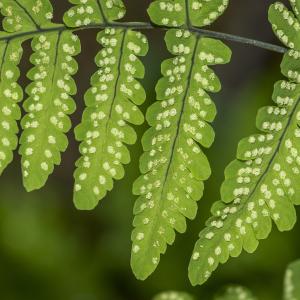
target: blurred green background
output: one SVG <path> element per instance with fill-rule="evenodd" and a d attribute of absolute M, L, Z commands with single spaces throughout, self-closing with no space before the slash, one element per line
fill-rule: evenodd
<path fill-rule="evenodd" d="M 209 215 L 210 205 L 219 198 L 219 187 L 223 179 L 223 169 L 234 158 L 237 144 L 240 139 L 255 131 L 255 119 L 257 108 L 271 103 L 271 95 L 274 82 L 282 78 L 279 67 L 281 55 L 257 48 L 233 43 L 227 43 L 233 49 L 233 59 L 230 65 L 218 67 L 217 71 L 223 83 L 223 91 L 213 97 L 218 107 L 218 115 L 214 125 L 216 132 L 216 142 L 207 153 L 212 165 L 213 175 L 206 185 L 205 196 L 199 203 L 199 212 L 196 220 L 188 222 L 188 230 L 186 234 L 177 236 L 176 242 L 163 257 L 157 270 L 146 282 L 140 282 L 135 279 L 130 270 L 130 238 L 132 218 L 132 210 L 135 198 L 131 193 L 131 184 L 138 175 L 138 158 L 141 153 L 140 143 L 131 148 L 132 163 L 126 167 L 126 178 L 116 183 L 114 189 L 101 203 L 96 210 L 89 212 L 77 212 L 72 203 L 72 191 L 74 162 L 78 156 L 78 146 L 74 139 L 73 132 L 69 133 L 70 145 L 63 157 L 63 164 L 56 168 L 47 185 L 42 190 L 28 194 L 22 188 L 19 158 L 17 154 L 15 160 L 1 177 L 0 186 L 0 298 L 8 300 L 62 299 L 67 300 L 147 300 L 160 291 L 172 289 L 189 291 L 200 299 L 209 300 L 218 289 L 227 284 L 242 284 L 253 290 L 261 300 L 281 299 L 283 274 L 287 264 L 300 256 L 300 223 L 290 232 L 281 235 L 275 228 L 268 241 L 262 241 L 257 252 L 252 255 L 244 254 L 238 259 L 232 259 L 225 265 L 220 267 L 207 284 L 201 287 L 192 288 L 187 278 L 187 267 L 193 246 L 198 234 Z M 212 29 L 277 43 L 267 21 L 267 8 L 274 1 L 266 0 L 232 0 L 229 9 L 215 24 Z M 78 124 L 83 107 L 83 94 L 89 86 L 89 76 L 97 69 L 93 62 L 99 47 L 95 41 L 96 31 L 92 30 L 79 33 L 82 39 L 82 53 L 78 58 L 81 68 L 76 78 L 79 88 L 76 98 L 78 109 L 72 118 L 74 126 Z M 146 32 L 150 42 L 150 53 L 144 60 L 147 71 L 143 83 L 148 93 L 147 103 L 143 107 L 144 111 L 155 99 L 155 83 L 160 77 L 160 62 L 169 55 L 165 50 L 163 39 L 164 32 L 160 30 Z M 151 0 L 124 0 L 128 10 L 126 20 L 137 21 L 148 21 L 146 10 Z M 63 13 L 70 5 L 67 0 L 52 0 L 55 10 L 56 21 L 60 20 Z M 21 68 L 27 71 L 30 67 L 28 60 L 30 53 L 28 42 Z M 26 85 L 28 81 L 24 74 L 21 79 L 22 85 Z M 147 126 L 137 128 L 140 136 Z"/>

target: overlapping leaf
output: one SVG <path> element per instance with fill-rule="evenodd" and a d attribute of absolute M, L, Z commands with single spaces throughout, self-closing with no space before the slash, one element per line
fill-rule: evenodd
<path fill-rule="evenodd" d="M 129 163 L 130 159 L 129 151 L 124 144 L 133 144 L 136 140 L 136 133 L 128 123 L 141 124 L 144 120 L 143 115 L 137 107 L 145 101 L 145 91 L 136 78 L 144 78 L 144 67 L 138 57 L 146 55 L 148 48 L 148 43 L 146 37 L 138 32 L 122 29 L 106 29 L 98 34 L 98 42 L 104 47 L 95 58 L 99 69 L 92 78 L 91 82 L 92 86 L 85 95 L 86 110 L 84 112 L 81 124 L 76 129 L 76 139 L 82 142 L 80 148 L 82 156 L 77 162 L 77 168 L 75 174 L 74 203 L 78 209 L 93 209 L 113 186 L 113 179 L 121 179 L 124 175 L 123 164 Z"/>
<path fill-rule="evenodd" d="M 68 140 L 65 134 L 71 127 L 71 123 L 68 115 L 74 112 L 75 108 L 75 104 L 71 96 L 76 93 L 76 86 L 72 77 L 77 71 L 78 67 L 76 62 L 72 57 L 76 55 L 80 52 L 80 45 L 78 37 L 73 34 L 69 31 L 45 33 L 34 37 L 32 43 L 32 48 L 34 52 L 31 57 L 31 61 L 34 66 L 28 73 L 28 78 L 33 82 L 27 87 L 26 91 L 29 97 L 24 103 L 24 108 L 27 113 L 21 122 L 23 130 L 20 142 L 21 144 L 19 151 L 22 156 L 22 163 L 23 179 L 25 188 L 29 191 L 42 187 L 45 183 L 48 177 L 53 171 L 55 164 L 60 164 L 61 159 L 60 152 L 65 151 L 68 144 Z"/>
<path fill-rule="evenodd" d="M 173 244 L 175 237 L 175 230 L 182 233 L 186 230 L 186 218 L 192 219 L 196 216 L 197 208 L 196 202 L 202 197 L 203 189 L 203 180 L 207 179 L 211 173 L 209 163 L 200 146 L 210 147 L 214 139 L 214 132 L 209 123 L 213 121 L 216 114 L 216 108 L 206 91 L 217 92 L 221 89 L 220 81 L 208 65 L 223 64 L 229 61 L 231 52 L 222 42 L 207 38 L 203 38 L 184 30 L 173 29 L 168 31 L 165 38 L 168 49 L 175 57 L 167 60 L 162 64 L 162 73 L 164 77 L 158 82 L 156 89 L 158 101 L 149 108 L 147 114 L 147 120 L 151 127 L 145 134 L 143 138 L 143 147 L 145 152 L 140 161 L 140 168 L 143 175 L 135 182 L 133 190 L 135 194 L 140 195 L 136 202 L 134 209 L 135 218 L 134 223 L 135 228 L 132 234 L 133 243 L 131 264 L 135 274 L 139 279 L 144 279 L 152 273 L 159 263 L 160 255 L 166 251 L 167 244 Z"/>
<path fill-rule="evenodd" d="M 299 204 L 300 157 L 300 131 L 299 127 L 300 115 L 299 99 L 300 95 L 300 89 L 298 73 L 300 53 L 300 28 L 299 21 L 280 2 L 271 6 L 269 13 L 269 18 L 275 32 L 284 43 L 292 49 L 285 54 L 282 65 L 282 73 L 291 80 L 277 82 L 274 89 L 273 100 L 278 105 L 261 108 L 257 117 L 257 126 L 261 133 L 250 136 L 240 142 L 237 153 L 237 159 L 228 166 L 225 172 L 225 180 L 221 189 L 221 200 L 214 205 L 212 209 L 213 216 L 207 221 L 206 227 L 200 234 L 200 238 L 195 246 L 189 268 L 189 278 L 194 285 L 204 283 L 220 263 L 225 263 L 229 257 L 238 257 L 243 249 L 250 253 L 256 250 L 259 239 L 265 239 L 270 233 L 273 220 L 280 231 L 290 230 L 296 222 L 296 215 L 294 205 Z"/>
<path fill-rule="evenodd" d="M 190 25 L 200 27 L 209 25 L 213 23 L 219 16 L 223 14 L 229 3 L 229 0 L 161 0 L 157 0 L 152 2 L 148 10 L 151 20 L 156 24 L 162 26 L 173 27 L 186 26 Z"/>

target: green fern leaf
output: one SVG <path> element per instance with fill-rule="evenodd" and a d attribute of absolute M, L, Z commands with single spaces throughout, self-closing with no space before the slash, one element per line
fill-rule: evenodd
<path fill-rule="evenodd" d="M 194 298 L 190 295 L 186 293 L 173 291 L 168 291 L 170 292 L 164 292 L 160 294 L 153 298 L 153 300 L 193 300 Z"/>
<path fill-rule="evenodd" d="M 76 163 L 74 194 L 74 202 L 77 209 L 89 210 L 94 208 L 98 203 L 113 187 L 113 179 L 121 179 L 124 175 L 123 164 L 129 163 L 130 159 L 129 151 L 124 144 L 133 144 L 136 140 L 136 133 L 127 123 L 138 125 L 144 122 L 144 118 L 137 106 L 143 103 L 146 97 L 144 89 L 136 79 L 144 77 L 144 67 L 137 56 L 144 56 L 148 51 L 148 43 L 146 37 L 140 33 L 130 30 L 122 29 L 118 30 L 108 28 L 98 34 L 97 40 L 105 48 L 96 56 L 96 62 L 100 69 L 94 74 L 91 80 L 92 87 L 88 90 L 85 96 L 86 109 L 84 112 L 81 124 L 75 129 L 76 139 L 81 142 L 80 149 L 82 156 Z M 122 18 L 125 14 L 125 8 L 123 2 L 119 0 L 88 0 L 83 2 L 75 0 L 70 3 L 77 4 L 64 15 L 64 22 L 71 27 L 75 27 L 97 23 L 109 25 L 112 21 Z"/>
<path fill-rule="evenodd" d="M 106 23 L 120 19 L 125 15 L 126 10 L 124 5 L 122 1 L 120 0 L 69 0 L 69 2 L 75 5 L 66 12 L 64 16 L 64 21 L 67 26 L 72 27 L 79 27 L 85 25 Z"/>
<path fill-rule="evenodd" d="M 215 296 L 214 300 L 242 300 L 240 299 L 247 300 L 256 300 L 257 298 L 253 296 L 251 292 L 247 289 L 243 287 L 237 286 L 230 286 L 232 287 L 227 287 L 224 292 L 219 293 L 219 295 Z"/>
<path fill-rule="evenodd" d="M 51 32 L 45 32 L 33 37 L 32 44 L 33 53 L 30 60 L 34 67 L 28 72 L 27 76 L 33 82 L 25 89 L 29 97 L 24 103 L 24 108 L 27 113 L 21 121 L 23 132 L 20 141 L 20 147 L 19 152 L 22 156 L 22 164 L 23 180 L 25 188 L 29 191 L 40 188 L 44 185 L 49 175 L 53 172 L 54 164 L 60 164 L 60 152 L 65 151 L 68 143 L 65 133 L 71 128 L 71 123 L 67 115 L 75 111 L 75 104 L 73 100 L 70 96 L 76 94 L 76 86 L 74 81 L 71 76 L 77 72 L 77 64 L 72 57 L 76 55 L 80 52 L 80 45 L 78 37 L 74 35 L 69 31 L 55 31 Z M 49 1 L 23 1 L 28 15 L 36 27 L 50 28 L 58 25 L 56 25 L 50 22 L 52 9 Z"/>
<path fill-rule="evenodd" d="M 1 63 L 0 68 L 1 72 L 0 85 L 0 93 L 1 97 L 0 104 L 0 140 L 0 175 L 13 158 L 13 150 L 16 149 L 18 142 L 17 134 L 19 130 L 17 123 L 21 116 L 21 112 L 17 103 L 23 99 L 23 93 L 21 88 L 17 83 L 20 73 L 18 67 L 22 53 L 22 49 L 21 45 L 22 41 L 18 40 L 8 42 L 6 41 L 0 42 L 0 51 Z"/>
<path fill-rule="evenodd" d="M 284 300 L 296 300 L 300 299 L 300 262 L 299 260 L 290 264 L 286 272 L 284 283 Z"/>
<path fill-rule="evenodd" d="M 144 78 L 144 66 L 137 57 L 146 55 L 148 48 L 148 43 L 146 37 L 140 33 L 130 30 L 118 29 L 106 29 L 98 34 L 98 42 L 104 47 L 95 58 L 100 69 L 95 73 L 91 80 L 92 87 L 87 92 L 85 96 L 86 109 L 81 123 L 76 129 L 76 139 L 81 142 L 80 150 L 82 157 L 77 161 L 75 175 L 74 201 L 77 208 L 82 209 L 93 209 L 113 186 L 113 179 L 121 179 L 124 175 L 123 164 L 129 163 L 130 159 L 129 151 L 124 144 L 134 144 L 136 140 L 136 133 L 127 123 L 138 125 L 143 123 L 144 118 L 137 105 L 142 104 L 146 98 L 144 89 L 136 78 Z"/>
<path fill-rule="evenodd" d="M 158 101 L 149 108 L 147 114 L 147 120 L 151 127 L 145 134 L 143 138 L 143 147 L 145 152 L 141 158 L 140 168 L 143 175 L 134 183 L 133 192 L 140 196 L 137 200 L 134 210 L 135 217 L 133 223 L 135 228 L 132 234 L 132 247 L 131 266 L 137 278 L 145 279 L 154 271 L 160 261 L 160 255 L 166 251 L 167 244 L 173 244 L 175 237 L 175 230 L 179 232 L 185 232 L 186 228 L 185 217 L 192 219 L 196 217 L 197 207 L 196 202 L 203 196 L 203 181 L 209 177 L 211 172 L 208 160 L 199 146 L 210 147 L 214 139 L 214 131 L 208 123 L 213 121 L 216 113 L 215 106 L 206 92 L 219 92 L 221 84 L 209 65 L 221 64 L 229 62 L 232 52 L 220 41 L 201 37 L 188 31 L 172 29 L 168 31 L 165 38 L 168 49 L 176 58 L 166 60 L 162 65 L 162 72 L 164 76 L 158 83 L 156 89 Z M 200 1 L 174 0 L 163 1 L 159 0 L 152 3 L 148 10 L 151 20 L 159 26 L 203 26 L 211 23 L 224 12 L 228 4 L 227 0 Z"/>
<path fill-rule="evenodd" d="M 5 31 L 10 32 L 23 32 L 34 31 L 37 29 L 46 28 L 52 25 L 51 21 L 53 17 L 53 9 L 51 4 L 49 0 L 2 0 L 0 3 L 1 12 L 5 17 L 3 21 L 3 27 Z"/>
<path fill-rule="evenodd" d="M 17 122 L 21 117 L 21 112 L 17 103 L 21 101 L 23 97 L 23 91 L 17 82 L 20 75 L 20 72 L 18 67 L 23 53 L 22 44 L 25 40 L 30 38 L 30 36 L 25 37 L 21 35 L 23 32 L 33 31 L 43 25 L 48 24 L 49 20 L 52 16 L 52 8 L 46 0 L 41 7 L 36 1 L 25 1 L 19 0 L 17 1 L 5 0 L 0 2 L 1 13 L 4 17 L 2 24 L 5 31 L 0 33 L 0 69 L 1 73 L 0 80 L 0 92 L 1 96 L 0 107 L 0 118 L 1 122 L 0 127 L 0 175 L 13 159 L 13 152 L 16 148 L 18 143 L 17 135 L 19 131 Z M 15 34 L 19 38 L 11 39 L 11 34 Z"/>
<path fill-rule="evenodd" d="M 203 38 L 184 30 L 177 30 L 173 29 L 168 31 L 165 38 L 168 49 L 175 57 L 162 63 L 162 72 L 164 76 L 158 83 L 156 89 L 158 101 L 149 108 L 147 114 L 147 120 L 151 127 L 144 135 L 142 143 L 145 152 L 141 158 L 140 168 L 143 175 L 135 182 L 133 191 L 136 195 L 140 195 L 135 205 L 134 212 L 135 216 L 134 223 L 135 228 L 132 234 L 133 245 L 131 265 L 136 276 L 141 279 L 148 277 L 158 265 L 160 255 L 166 251 L 166 245 L 174 242 L 175 234 L 174 229 L 181 233 L 186 230 L 186 224 L 185 217 L 192 219 L 196 216 L 197 206 L 196 202 L 202 197 L 203 189 L 203 181 L 209 177 L 211 172 L 208 161 L 199 145 L 209 148 L 214 139 L 214 132 L 209 123 L 214 120 L 216 113 L 215 105 L 205 91 L 218 92 L 221 86 L 217 77 L 208 65 L 222 64 L 230 61 L 231 51 L 222 42 L 207 38 Z"/>
<path fill-rule="evenodd" d="M 238 257 L 243 249 L 250 253 L 254 252 L 258 245 L 258 240 L 267 238 L 271 230 L 273 220 L 280 231 L 286 231 L 292 229 L 296 221 L 296 214 L 294 205 L 300 204 L 299 199 L 300 162 L 299 149 L 300 131 L 299 127 L 300 113 L 300 76 L 298 76 L 300 52 L 300 27 L 297 19 L 280 2 L 271 6 L 269 13 L 269 18 L 274 31 L 283 42 L 292 49 L 285 54 L 282 64 L 282 73 L 291 80 L 277 82 L 274 89 L 273 99 L 277 106 L 264 107 L 259 112 L 257 118 L 257 127 L 263 132 L 242 140 L 238 146 L 237 159 L 228 166 L 225 172 L 225 180 L 221 189 L 221 200 L 214 205 L 212 209 L 213 216 L 207 221 L 206 227 L 200 234 L 200 238 L 195 246 L 189 268 L 189 276 L 192 284 L 203 284 L 220 263 L 225 263 L 229 257 Z"/>
<path fill-rule="evenodd" d="M 203 0 L 195 0 L 191 1 L 185 0 L 158 0 L 152 2 L 148 10 L 148 13 L 152 21 L 156 24 L 161 26 L 174 27 L 178 27 L 184 25 L 191 25 L 199 27 L 206 26 L 212 24 L 225 10 L 229 4 L 229 0 L 215 0 L 211 1 Z"/>

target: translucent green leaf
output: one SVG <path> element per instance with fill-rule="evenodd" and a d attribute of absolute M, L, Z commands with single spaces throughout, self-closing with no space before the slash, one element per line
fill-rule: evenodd
<path fill-rule="evenodd" d="M 76 93 L 76 86 L 72 77 L 77 71 L 77 63 L 72 57 L 76 55 L 80 52 L 80 45 L 78 37 L 74 35 L 69 31 L 45 33 L 34 37 L 32 43 L 33 53 L 30 60 L 34 66 L 28 73 L 28 78 L 33 82 L 27 87 L 26 91 L 29 97 L 24 103 L 24 108 L 27 113 L 21 123 L 23 130 L 20 142 L 21 145 L 19 151 L 22 156 L 22 166 L 24 186 L 29 191 L 40 188 L 44 185 L 49 175 L 53 172 L 54 166 L 59 164 L 61 160 L 60 153 L 66 150 L 68 143 L 65 133 L 71 128 L 71 122 L 67 115 L 73 113 L 75 109 L 75 104 L 71 96 Z"/>
<path fill-rule="evenodd" d="M 47 27 L 51 25 L 52 11 L 52 6 L 48 0 L 42 1 L 30 1 L 20 0 L 16 1 L 6 0 L 2 0 L 0 3 L 1 14 L 3 18 L 2 24 L 5 31 L 0 33 L 0 93 L 1 97 L 0 104 L 0 175 L 13 158 L 13 152 L 16 148 L 18 143 L 17 135 L 19 131 L 17 123 L 21 116 L 21 112 L 17 103 L 21 101 L 23 97 L 23 92 L 17 81 L 18 81 L 20 74 L 18 66 L 20 62 L 23 53 L 22 44 L 25 40 L 30 39 L 31 35 L 23 36 L 21 34 L 19 38 L 11 39 L 11 33 L 16 33 L 20 34 L 24 32 L 37 30 L 42 27 Z"/>
<path fill-rule="evenodd" d="M 64 16 L 64 21 L 67 26 L 72 27 L 77 27 L 85 25 L 107 23 L 123 18 L 126 12 L 126 10 L 122 0 L 69 0 L 69 2 L 75 5 L 66 12 Z"/>
<path fill-rule="evenodd" d="M 153 300 L 193 300 L 194 298 L 190 295 L 186 293 L 174 291 L 170 291 L 168 292 L 164 292 L 160 294 L 153 298 Z"/>
<path fill-rule="evenodd" d="M 253 296 L 251 292 L 247 289 L 243 287 L 237 286 L 230 286 L 232 287 L 227 287 L 224 292 L 220 292 L 217 296 L 215 296 L 214 300 L 256 300 L 257 298 Z"/>
<path fill-rule="evenodd" d="M 145 151 L 140 160 L 140 169 L 143 175 L 134 182 L 133 192 L 139 196 L 134 207 L 135 218 L 133 223 L 135 228 L 132 234 L 133 241 L 131 263 L 135 275 L 140 279 L 145 279 L 154 271 L 160 261 L 160 255 L 166 251 L 167 244 L 173 244 L 175 237 L 175 230 L 182 233 L 186 230 L 186 218 L 192 219 L 196 217 L 197 207 L 196 202 L 203 196 L 203 183 L 211 174 L 209 163 L 200 146 L 210 147 L 214 139 L 214 132 L 209 123 L 213 121 L 216 114 L 216 108 L 206 91 L 215 92 L 220 91 L 220 82 L 208 65 L 224 64 L 230 60 L 231 52 L 222 42 L 207 38 L 203 38 L 184 30 L 177 30 L 173 29 L 168 31 L 165 38 L 168 49 L 175 57 L 165 60 L 162 65 L 163 78 L 159 80 L 156 89 L 158 101 L 153 104 L 147 111 L 147 120 L 151 127 L 145 134 L 142 141 L 144 150 Z"/>
<path fill-rule="evenodd" d="M 288 266 L 288 268 L 286 272 L 284 283 L 284 295 L 283 299 L 286 300 L 299 300 L 300 298 L 300 261 L 296 261 Z"/>
<path fill-rule="evenodd" d="M 2 0 L 0 3 L 1 12 L 5 17 L 3 21 L 3 27 L 5 31 L 9 32 L 13 32 L 28 31 L 42 28 L 46 28 L 52 25 L 51 21 L 53 17 L 53 9 L 50 0 Z"/>
<path fill-rule="evenodd" d="M 1 73 L 0 78 L 0 128 L 0 175 L 13 158 L 13 150 L 16 149 L 18 142 L 17 134 L 19 130 L 16 121 L 20 119 L 21 115 L 20 109 L 17 103 L 23 99 L 23 93 L 21 88 L 17 83 L 20 73 L 18 66 L 23 52 L 21 46 L 22 40 L 13 40 L 8 42 L 6 41 L 0 42 Z"/>
<path fill-rule="evenodd" d="M 200 233 L 200 238 L 196 244 L 189 268 L 190 281 L 194 284 L 205 282 L 220 262 L 225 263 L 230 256 L 235 257 L 240 255 L 242 248 L 250 253 L 255 251 L 259 240 L 267 237 L 271 230 L 271 219 L 275 222 L 280 231 L 290 230 L 296 222 L 296 216 L 294 204 L 299 204 L 299 190 L 297 181 L 300 177 L 300 155 L 298 157 L 300 132 L 299 126 L 300 106 L 299 108 L 300 86 L 286 81 L 281 81 L 276 84 L 273 97 L 278 106 L 269 106 L 259 111 L 257 119 L 257 126 L 263 133 L 251 136 L 241 141 L 239 145 L 237 155 L 238 159 L 231 163 L 225 171 L 225 181 L 222 186 L 221 191 L 222 202 L 215 204 L 212 210 L 213 217 L 207 221 L 207 228 Z"/>
<path fill-rule="evenodd" d="M 161 26 L 178 27 L 184 25 L 189 25 L 196 26 L 200 27 L 209 25 L 213 23 L 221 14 L 223 14 L 229 3 L 229 0 L 209 0 L 211 1 L 203 0 L 157 0 L 152 2 L 148 10 L 148 13 L 150 17 L 152 22 L 156 24 Z"/>
<path fill-rule="evenodd" d="M 292 7 L 295 14 L 298 18 L 299 20 L 300 12 L 300 1 L 298 0 L 289 0 L 290 3 Z"/>
<path fill-rule="evenodd" d="M 300 25 L 298 20 L 293 13 L 286 8 L 285 5 L 279 2 L 277 2 L 270 6 L 269 13 L 269 20 L 272 26 L 274 32 L 281 41 L 285 45 L 289 48 L 294 49 L 300 49 Z"/>
<path fill-rule="evenodd" d="M 144 120 L 143 115 L 137 107 L 144 102 L 146 97 L 144 89 L 136 78 L 144 78 L 144 67 L 138 57 L 146 55 L 148 48 L 148 43 L 146 37 L 140 33 L 130 30 L 106 29 L 98 34 L 98 41 L 103 47 L 95 59 L 99 69 L 93 76 L 91 80 L 92 87 L 87 92 L 85 96 L 86 109 L 83 115 L 82 121 L 75 131 L 77 140 L 82 142 L 80 146 L 81 157 L 76 163 L 74 195 L 75 206 L 79 209 L 93 209 L 97 204 L 113 187 L 113 179 L 121 179 L 124 175 L 123 164 L 129 163 L 130 159 L 129 151 L 124 144 L 135 144 L 137 136 L 135 132 L 129 123 L 137 125 L 142 124 Z"/>
<path fill-rule="evenodd" d="M 195 246 L 189 267 L 189 277 L 193 285 L 204 283 L 220 263 L 225 263 L 229 257 L 238 257 L 243 249 L 250 253 L 256 250 L 259 240 L 267 238 L 272 229 L 272 219 L 280 231 L 286 231 L 292 229 L 296 221 L 296 214 L 294 206 L 300 204 L 299 198 L 300 162 L 300 149 L 299 145 L 300 133 L 299 125 L 300 119 L 300 89 L 298 71 L 299 64 L 298 59 L 299 54 L 300 28 L 294 15 L 285 8 L 283 4 L 277 2 L 269 9 L 269 17 L 275 33 L 285 44 L 293 49 L 286 53 L 281 66 L 283 74 L 287 76 L 290 81 L 280 81 L 275 84 L 273 99 L 277 105 L 265 107 L 259 110 L 257 117 L 257 127 L 261 132 L 242 140 L 239 144 L 237 152 L 237 160 L 233 161 L 225 170 L 225 180 L 221 188 L 221 200 L 212 207 L 212 217 L 207 221 L 205 229 L 200 233 L 200 237 Z"/>

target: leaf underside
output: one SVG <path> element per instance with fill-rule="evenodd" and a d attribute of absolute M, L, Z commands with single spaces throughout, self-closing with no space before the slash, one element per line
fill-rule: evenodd
<path fill-rule="evenodd" d="M 86 1 L 78 0 L 69 0 L 70 3 L 74 4 L 64 15 L 64 22 L 67 26 L 72 27 L 77 27 L 90 25 L 97 24 L 103 24 L 117 20 L 123 18 L 126 12 L 126 10 L 122 0 L 84 0 Z"/>
<path fill-rule="evenodd" d="M 121 179 L 124 175 L 123 165 L 130 162 L 130 154 L 125 144 L 134 144 L 136 140 L 136 133 L 128 123 L 139 125 L 144 122 L 144 118 L 137 106 L 144 102 L 146 97 L 144 89 L 136 78 L 144 78 L 144 67 L 138 57 L 146 55 L 148 48 L 147 38 L 140 33 L 130 30 L 118 29 L 106 29 L 98 34 L 98 42 L 104 47 L 95 58 L 99 69 L 93 76 L 91 80 L 92 87 L 87 92 L 85 96 L 86 109 L 83 114 L 82 122 L 75 130 L 77 140 L 82 142 L 80 146 L 81 157 L 76 163 L 74 195 L 74 201 L 77 208 L 82 209 L 93 209 L 98 203 L 113 187 L 113 179 Z"/>
<path fill-rule="evenodd" d="M 211 174 L 210 165 L 201 147 L 210 147 L 214 139 L 214 132 L 210 124 L 214 120 L 216 113 L 216 108 L 207 92 L 217 92 L 222 88 L 218 78 L 209 66 L 228 63 L 231 56 L 231 50 L 220 41 L 208 38 L 201 37 L 187 30 L 177 29 L 171 29 L 167 31 L 165 39 L 168 50 L 174 57 L 164 61 L 161 68 L 163 77 L 158 82 L 156 87 L 157 101 L 147 110 L 147 120 L 151 128 L 144 134 L 142 141 L 144 152 L 140 159 L 140 170 L 142 174 L 135 182 L 133 186 L 133 193 L 139 196 L 134 207 L 134 229 L 131 237 L 132 245 L 131 265 L 136 278 L 144 280 L 157 268 L 161 254 L 165 253 L 168 244 L 173 244 L 175 237 L 175 231 L 182 233 L 186 231 L 186 218 L 193 219 L 197 212 L 197 201 L 202 197 L 204 187 L 203 183 Z M 208 25 L 217 19 L 224 11 L 228 4 L 228 0 L 198 1 L 193 4 L 186 0 L 158 0 L 151 3 L 148 12 L 152 22 L 160 26 L 201 26 Z"/>
<path fill-rule="evenodd" d="M 164 76 L 158 83 L 156 89 L 158 101 L 149 108 L 147 114 L 147 120 L 151 127 L 145 134 L 142 140 L 143 147 L 145 152 L 140 159 L 140 169 L 143 175 L 134 183 L 133 191 L 136 195 L 140 195 L 136 202 L 134 209 L 135 218 L 133 223 L 135 228 L 132 234 L 133 243 L 131 265 L 136 276 L 141 279 L 148 277 L 154 270 L 158 264 L 161 254 L 165 252 L 167 244 L 173 244 L 175 237 L 175 230 L 182 233 L 186 230 L 186 218 L 192 219 L 196 216 L 197 208 L 196 202 L 203 196 L 203 180 L 207 179 L 211 173 L 209 163 L 200 146 L 210 147 L 214 139 L 214 132 L 209 123 L 213 121 L 216 114 L 216 108 L 206 91 L 213 92 L 218 92 L 221 86 L 217 77 L 209 67 L 211 65 L 227 63 L 230 58 L 230 51 L 222 42 L 207 38 L 201 38 L 187 31 L 173 29 L 168 31 L 165 38 L 168 49 L 175 57 L 165 60 L 162 65 L 162 72 Z"/>
<path fill-rule="evenodd" d="M 119 0 L 88 0 L 83 2 L 79 0 L 70 0 L 74 5 L 64 16 L 64 22 L 71 27 L 77 27 L 97 23 L 104 24 L 108 27 L 97 35 L 97 41 L 103 47 L 94 60 L 99 68 L 91 78 L 91 86 L 84 96 L 86 107 L 83 114 L 81 123 L 75 128 L 75 136 L 80 143 L 80 150 L 81 156 L 76 163 L 74 191 L 74 201 L 76 208 L 84 210 L 90 210 L 95 208 L 100 200 L 104 198 L 108 191 L 112 191 L 114 179 L 118 180 L 124 177 L 124 164 L 130 163 L 130 154 L 125 144 L 134 144 L 137 138 L 134 129 L 128 124 L 139 125 L 144 122 L 144 117 L 138 107 L 145 101 L 146 95 L 144 89 L 137 79 L 143 79 L 145 71 L 143 65 L 138 57 L 147 55 L 148 49 L 148 41 L 144 35 L 133 30 L 108 28 L 110 23 L 123 17 L 126 11 L 123 2 Z"/>
<path fill-rule="evenodd" d="M 271 6 L 269 13 L 269 18 L 275 33 L 288 47 L 293 48 L 285 54 L 281 65 L 282 73 L 289 78 L 285 81 L 280 81 L 275 84 L 273 99 L 276 105 L 265 107 L 259 110 L 257 118 L 257 127 L 261 132 L 244 139 L 240 142 L 237 152 L 237 160 L 233 161 L 225 170 L 225 180 L 221 188 L 221 201 L 215 203 L 212 208 L 212 217 L 207 221 L 205 229 L 200 233 L 200 237 L 195 246 L 189 266 L 189 276 L 193 285 L 204 283 L 220 263 L 224 263 L 231 257 L 238 257 L 243 249 L 251 254 L 257 249 L 259 239 L 266 239 L 271 231 L 272 219 L 280 231 L 286 231 L 292 229 L 296 221 L 296 214 L 294 206 L 299 204 L 300 157 L 299 146 L 300 131 L 299 127 L 300 115 L 299 99 L 300 95 L 300 77 L 298 72 L 300 65 L 300 28 L 299 21 L 280 2 Z"/>
<path fill-rule="evenodd" d="M 31 37 L 21 37 L 17 39 L 9 39 L 10 34 L 20 34 L 24 32 L 32 31 L 41 26 L 48 26 L 52 15 L 52 8 L 50 2 L 44 1 L 42 6 L 34 7 L 34 1 L 28 1 L 20 0 L 16 1 L 4 0 L 0 4 L 1 14 L 3 17 L 2 25 L 3 29 L 0 33 L 1 40 L 0 45 L 0 96 L 1 94 L 0 108 L 0 175 L 13 159 L 13 151 L 17 148 L 18 142 L 17 135 L 19 131 L 17 122 L 21 117 L 21 111 L 18 104 L 23 98 L 23 92 L 18 82 L 20 71 L 18 67 L 23 54 L 22 43 Z"/>
<path fill-rule="evenodd" d="M 191 1 L 187 0 L 157 0 L 152 2 L 148 10 L 148 13 L 150 17 L 152 22 L 158 25 L 163 26 L 176 27 L 190 25 L 198 27 L 206 26 L 212 24 L 219 16 L 223 14 L 229 4 L 229 0 L 214 0 L 210 1 L 204 0 Z M 189 24 L 186 23 L 188 19 Z"/>
<path fill-rule="evenodd" d="M 69 31 L 62 32 L 52 32 L 34 37 L 32 41 L 32 48 L 34 52 L 29 60 L 35 66 L 28 72 L 27 76 L 33 82 L 26 88 L 26 92 L 29 96 L 24 103 L 24 108 L 27 113 L 22 120 L 21 124 L 23 131 L 20 141 L 20 147 L 19 152 L 22 156 L 22 164 L 23 180 L 25 187 L 28 191 L 41 188 L 46 182 L 49 176 L 53 171 L 55 165 L 59 165 L 61 161 L 61 153 L 66 150 L 68 143 L 65 133 L 69 131 L 71 127 L 71 122 L 68 116 L 75 111 L 75 104 L 71 96 L 76 93 L 76 85 L 72 77 L 77 71 L 78 67 L 76 62 L 72 57 L 76 55 L 80 52 L 80 45 L 78 37 L 74 35 Z"/>

